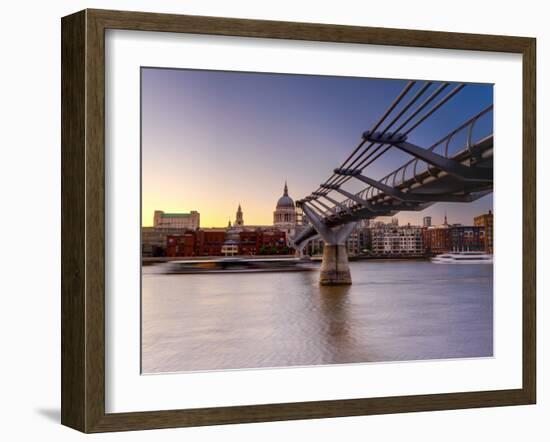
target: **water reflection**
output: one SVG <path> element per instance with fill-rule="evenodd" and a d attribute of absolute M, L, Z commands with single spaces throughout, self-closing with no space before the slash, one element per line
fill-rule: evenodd
<path fill-rule="evenodd" d="M 401 262 L 356 262 L 351 264 L 354 284 L 350 286 L 322 287 L 318 285 L 318 272 L 290 273 L 192 275 L 160 275 L 150 268 L 144 268 L 142 299 L 142 351 L 144 372 L 159 372 L 308 365 L 363 362 L 487 356 L 492 355 L 492 265 L 435 265 L 428 262 Z"/>
<path fill-rule="evenodd" d="M 353 321 L 350 312 L 349 294 L 350 290 L 350 286 L 319 286 L 319 293 L 320 306 L 318 318 L 319 322 L 324 325 L 322 331 L 327 354 L 331 356 L 332 360 L 324 362 L 328 363 L 346 359 L 346 355 L 354 348 Z"/>

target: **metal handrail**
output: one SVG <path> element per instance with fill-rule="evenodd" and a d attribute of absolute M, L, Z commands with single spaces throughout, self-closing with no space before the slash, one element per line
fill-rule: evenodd
<path fill-rule="evenodd" d="M 447 141 L 445 152 L 445 157 L 448 158 L 448 146 L 451 140 L 456 134 L 460 132 L 465 128 L 469 126 L 468 142 L 467 146 L 470 151 L 472 144 L 471 140 L 473 129 L 472 129 L 476 122 L 483 116 L 492 110 L 493 110 L 493 105 L 490 105 L 461 125 L 448 134 L 438 141 L 433 144 L 425 150 L 432 151 L 438 146 Z M 381 182 L 385 179 L 392 176 L 393 174 L 397 174 L 402 169 L 407 167 L 414 162 L 420 161 L 418 158 L 413 158 L 406 163 L 401 166 L 397 169 L 391 172 L 386 176 L 378 181 Z M 416 172 L 415 175 L 416 178 Z"/>
<path fill-rule="evenodd" d="M 432 151 L 438 146 L 445 142 L 444 156 L 448 158 L 449 145 L 454 136 L 466 128 L 468 128 L 467 149 L 471 151 L 473 147 L 474 143 L 472 143 L 473 129 L 477 121 L 486 114 L 493 110 L 494 106 L 490 105 L 450 132 L 442 138 L 431 145 L 425 150 Z M 417 158 L 413 158 L 401 166 L 377 181 L 387 184 L 391 177 L 394 188 L 396 186 L 397 174 L 401 171 L 401 182 L 398 184 L 403 184 L 406 180 L 406 171 L 409 165 L 414 163 L 413 174 L 412 178 L 418 180 L 417 166 L 419 161 L 425 162 Z M 372 186 L 368 186 L 355 195 L 365 199 L 371 199 L 383 193 Z M 426 170 L 431 173 L 429 165 Z M 347 199 L 342 202 L 347 203 L 350 199 Z"/>

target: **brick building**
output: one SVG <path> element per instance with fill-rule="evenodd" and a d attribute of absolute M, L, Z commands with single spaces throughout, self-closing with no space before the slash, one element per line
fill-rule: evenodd
<path fill-rule="evenodd" d="M 166 245 L 168 236 L 173 235 L 180 235 L 185 233 L 185 229 L 169 228 L 142 227 L 141 231 L 142 253 L 142 257 L 160 257 L 166 255 Z"/>
<path fill-rule="evenodd" d="M 238 253 L 241 255 L 253 255 L 257 254 L 259 250 L 260 240 L 261 233 L 256 231 L 240 231 L 239 234 L 239 239 L 237 243 L 238 249 Z"/>
<path fill-rule="evenodd" d="M 451 250 L 451 234 L 449 226 L 430 226 L 422 229 L 423 246 L 426 254 L 439 254 L 447 252 Z"/>
<path fill-rule="evenodd" d="M 483 214 L 475 217 L 474 220 L 474 225 L 476 226 L 483 227 L 485 232 L 484 241 L 484 250 L 489 253 L 493 253 L 494 248 L 493 233 L 493 214 L 490 209 L 487 214 Z"/>
<path fill-rule="evenodd" d="M 424 249 L 427 254 L 439 254 L 451 251 L 478 251 L 485 250 L 485 231 L 484 227 L 476 226 L 463 226 L 459 225 L 445 226 L 423 228 L 422 233 Z"/>
<path fill-rule="evenodd" d="M 281 230 L 275 229 L 267 229 L 259 232 L 258 245 L 257 254 L 287 254 L 292 252 L 287 245 L 287 241 L 286 232 Z"/>
<path fill-rule="evenodd" d="M 222 256 L 222 247 L 226 238 L 226 229 L 220 228 L 210 228 L 208 229 L 201 229 L 196 232 L 197 238 L 197 245 L 198 249 L 197 254 L 199 256 Z"/>
<path fill-rule="evenodd" d="M 197 241 L 196 232 L 190 231 L 183 234 L 177 235 L 168 235 L 166 242 L 166 256 L 170 257 L 185 256 L 196 256 L 198 250 L 197 245 Z"/>
<path fill-rule="evenodd" d="M 482 251 L 485 247 L 485 231 L 483 227 L 475 226 L 452 226 L 450 229 L 451 251 Z"/>
<path fill-rule="evenodd" d="M 290 253 L 287 243 L 286 232 L 276 229 L 261 229 L 259 228 L 254 230 L 244 230 L 239 232 L 238 249 L 239 255 L 261 255 L 282 254 L 286 254 Z"/>
<path fill-rule="evenodd" d="M 292 252 L 287 245 L 286 232 L 271 228 L 243 230 L 239 232 L 236 240 L 228 237 L 228 229 L 216 228 L 194 230 L 176 229 L 169 229 L 145 227 L 142 230 L 142 257 L 158 256 L 177 257 L 244 255 L 288 254 Z"/>

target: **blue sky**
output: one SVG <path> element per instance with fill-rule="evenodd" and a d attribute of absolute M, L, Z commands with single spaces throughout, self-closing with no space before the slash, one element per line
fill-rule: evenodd
<path fill-rule="evenodd" d="M 362 133 L 374 124 L 406 84 L 408 80 L 399 80 L 170 69 L 142 68 L 142 201 L 143 225 L 152 225 L 152 210 L 179 211 L 199 210 L 203 226 L 226 225 L 228 219 L 234 219 L 237 206 L 241 202 L 247 224 L 271 224 L 273 209 L 287 179 L 290 195 L 295 199 L 303 198 L 318 187 L 349 154 L 359 142 Z M 410 135 L 409 141 L 426 147 L 493 102 L 493 86 L 486 84 L 469 84 L 445 106 Z M 441 223 L 446 211 L 450 222 L 471 224 L 473 216 L 492 209 L 492 194 L 472 204 L 437 204 L 422 212 L 398 214 L 401 223 L 420 224 L 423 216 L 432 215 L 434 223 Z M 409 159 L 406 154 L 392 150 L 363 172 L 379 179 Z M 492 132 L 492 113 L 475 127 L 474 139 Z M 465 134 L 460 134 L 451 147 L 456 149 L 464 146 Z M 359 183 L 350 182 L 346 189 L 357 191 L 361 188 Z M 410 96 L 423 85 L 420 80 L 410 92 Z M 428 93 L 438 86 L 433 84 Z"/>

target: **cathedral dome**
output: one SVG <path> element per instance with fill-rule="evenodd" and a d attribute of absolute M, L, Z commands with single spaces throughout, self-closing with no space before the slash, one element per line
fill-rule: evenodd
<path fill-rule="evenodd" d="M 278 200 L 277 205 L 277 209 L 284 208 L 294 208 L 295 206 L 294 201 L 288 195 L 284 195 Z"/>
<path fill-rule="evenodd" d="M 276 209 L 293 209 L 295 208 L 295 204 L 293 200 L 288 194 L 288 188 L 286 182 L 285 183 L 283 196 L 280 197 L 277 203 Z"/>
<path fill-rule="evenodd" d="M 276 209 L 273 214 L 273 225 L 278 229 L 285 232 L 287 240 L 287 245 L 290 245 L 289 240 L 295 233 L 297 218 L 296 208 L 293 199 L 288 194 L 288 189 L 286 181 L 285 183 L 283 195 L 279 199 L 277 203 Z"/>

